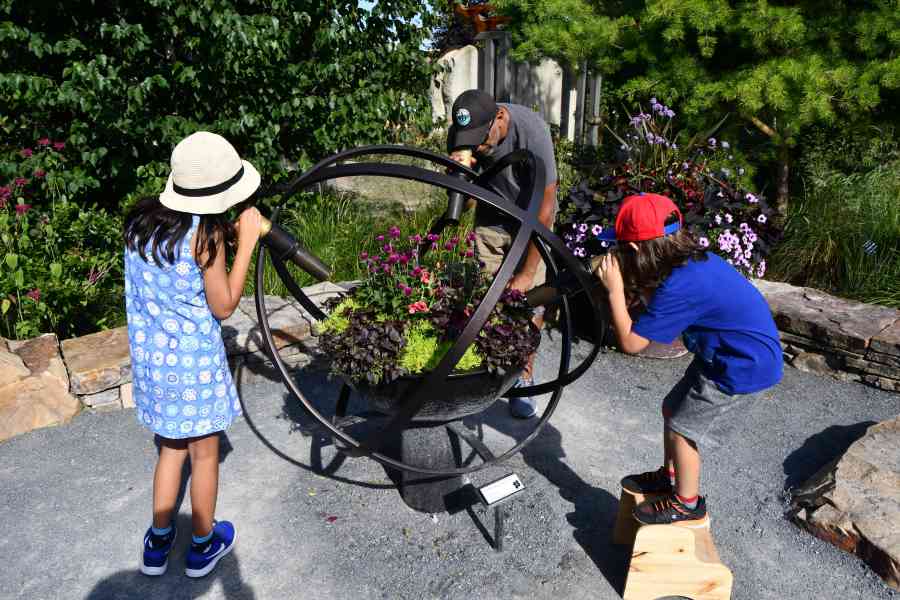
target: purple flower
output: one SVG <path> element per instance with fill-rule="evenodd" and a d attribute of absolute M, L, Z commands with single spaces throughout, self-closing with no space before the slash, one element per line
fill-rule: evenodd
<path fill-rule="evenodd" d="M 466 237 L 466 241 L 470 243 L 474 243 L 476 239 L 476 234 L 472 231 L 471 231 L 467 233 Z"/>
<path fill-rule="evenodd" d="M 465 252 L 465 256 L 468 258 L 470 258 L 474 256 L 474 251 L 472 250 L 468 250 Z"/>
<path fill-rule="evenodd" d="M 717 214 L 714 218 L 716 225 L 721 225 L 722 223 L 722 219 L 721 215 Z"/>
<path fill-rule="evenodd" d="M 588 228 L 588 225 L 585 223 L 581 223 L 583 224 L 579 225 L 578 230 L 580 233 L 584 233 L 587 232 Z"/>
<path fill-rule="evenodd" d="M 585 234 L 580 234 L 576 237 L 575 241 L 578 243 L 582 243 L 585 239 Z"/>
<path fill-rule="evenodd" d="M 417 277 L 421 274 L 422 270 L 422 267 L 418 266 L 416 266 L 411 272 L 411 273 L 413 277 Z"/>
<path fill-rule="evenodd" d="M 716 139 L 712 137 L 708 139 L 708 144 L 713 147 L 715 147 L 717 143 Z"/>
<path fill-rule="evenodd" d="M 670 108 L 666 108 L 664 115 L 669 118 L 674 118 L 676 113 L 671 109 Z"/>
<path fill-rule="evenodd" d="M 386 263 L 382 265 L 383 272 L 386 274 L 390 274 L 392 270 L 392 268 L 390 264 Z"/>
<path fill-rule="evenodd" d="M 379 242 L 380 242 L 384 241 L 385 237 L 384 235 L 377 235 L 375 239 Z"/>
<path fill-rule="evenodd" d="M 362 260 L 366 260 L 368 257 L 369 256 L 367 252 L 366 251 L 362 251 L 359 256 L 359 259 Z"/>
<path fill-rule="evenodd" d="M 754 204 L 759 202 L 759 198 L 753 194 L 751 193 L 747 193 L 745 197 L 745 198 L 750 204 Z"/>
<path fill-rule="evenodd" d="M 595 236 L 599 235 L 602 231 L 602 226 L 598 225 L 594 225 L 591 229 L 591 233 Z"/>
<path fill-rule="evenodd" d="M 444 249 L 448 251 L 452 251 L 455 245 L 448 241 L 444 245 Z"/>
<path fill-rule="evenodd" d="M 399 228 L 395 226 L 393 226 L 389 228 L 389 236 L 393 239 L 397 239 L 400 237 L 401 233 Z"/>
<path fill-rule="evenodd" d="M 585 252 L 583 248 L 578 248 L 574 251 L 574 255 L 577 257 L 583 257 L 585 256 Z"/>
<path fill-rule="evenodd" d="M 395 253 L 393 253 L 388 256 L 387 261 L 388 264 L 393 264 L 397 263 L 400 259 L 399 255 Z"/>
<path fill-rule="evenodd" d="M 405 297 L 406 296 L 410 296 L 412 292 L 412 288 L 408 287 L 404 287 L 402 291 Z"/>
<path fill-rule="evenodd" d="M 725 217 L 726 222 L 730 224 L 733 222 L 733 216 L 730 214 L 726 214 Z"/>
<path fill-rule="evenodd" d="M 761 214 L 757 217 L 757 221 L 762 224 L 766 223 L 767 221 L 767 217 L 763 214 Z"/>
<path fill-rule="evenodd" d="M 431 242 L 435 242 L 438 241 L 439 237 L 437 234 L 432 233 L 427 235 L 427 240 Z"/>
<path fill-rule="evenodd" d="M 431 246 L 432 251 L 433 250 L 437 250 L 438 248 L 439 247 L 437 242 L 433 242 Z"/>
<path fill-rule="evenodd" d="M 763 277 L 766 271 L 766 260 L 761 260 L 758 266 L 757 273 L 756 273 L 759 278 Z"/>
<path fill-rule="evenodd" d="M 710 243 L 708 238 L 706 237 L 701 237 L 698 241 L 699 245 L 703 248 L 705 248 L 709 247 Z"/>

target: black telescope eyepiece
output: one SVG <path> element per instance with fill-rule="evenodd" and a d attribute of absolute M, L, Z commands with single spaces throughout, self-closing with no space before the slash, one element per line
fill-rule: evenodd
<path fill-rule="evenodd" d="M 262 216 L 261 228 L 261 241 L 271 250 L 272 254 L 281 260 L 292 262 L 315 278 L 319 281 L 324 281 L 329 279 L 331 275 L 330 269 L 316 256 L 310 252 L 291 235 L 278 225 Z"/>

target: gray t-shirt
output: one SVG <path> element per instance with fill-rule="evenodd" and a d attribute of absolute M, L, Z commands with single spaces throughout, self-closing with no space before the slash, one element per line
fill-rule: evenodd
<path fill-rule="evenodd" d="M 553 145 L 549 128 L 541 116 L 530 109 L 521 105 L 500 103 L 499 106 L 505 107 L 511 117 L 506 137 L 497 147 L 490 158 L 496 160 L 515 150 L 524 149 L 529 150 L 543 161 L 545 169 L 545 186 L 557 182 L 557 173 Z M 522 167 L 515 168 L 511 166 L 504 169 L 490 180 L 490 184 L 507 200 L 527 210 L 528 199 L 524 199 L 521 203 L 517 202 L 520 189 L 519 181 L 527 175 L 519 171 Z M 518 221 L 507 216 L 483 203 L 479 203 L 476 212 L 476 225 L 481 226 L 494 226 L 510 230 L 516 228 Z M 483 159 L 476 165 L 480 169 L 485 169 L 490 165 Z"/>

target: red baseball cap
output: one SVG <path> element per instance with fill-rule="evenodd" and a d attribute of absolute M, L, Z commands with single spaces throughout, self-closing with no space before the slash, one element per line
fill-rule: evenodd
<path fill-rule="evenodd" d="M 611 228 L 604 229 L 597 237 L 602 240 L 625 242 L 636 242 L 654 239 L 677 232 L 681 227 L 683 220 L 682 214 L 676 205 L 668 197 L 652 193 L 643 193 L 628 196 L 623 200 L 616 219 L 614 232 Z M 665 221 L 672 213 L 676 213 L 679 221 L 666 226 Z"/>

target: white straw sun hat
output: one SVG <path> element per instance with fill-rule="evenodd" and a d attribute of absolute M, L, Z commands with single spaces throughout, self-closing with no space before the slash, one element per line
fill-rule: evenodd
<path fill-rule="evenodd" d="M 232 206 L 250 197 L 259 187 L 261 179 L 257 170 L 248 162 L 242 160 L 232 145 L 222 136 L 210 132 L 200 131 L 189 136 L 177 144 L 171 155 L 171 172 L 164 191 L 159 197 L 161 203 L 172 210 L 195 214 L 213 214 L 222 213 Z"/>

